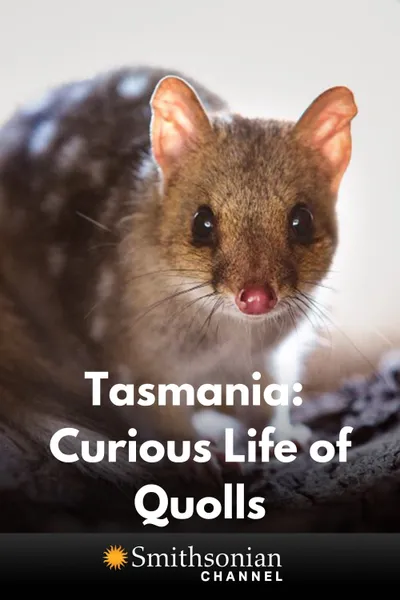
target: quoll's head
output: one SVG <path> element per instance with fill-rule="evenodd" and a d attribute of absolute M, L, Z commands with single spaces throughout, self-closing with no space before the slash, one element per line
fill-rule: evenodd
<path fill-rule="evenodd" d="M 351 123 L 357 112 L 352 92 L 344 87 L 331 88 L 319 96 L 294 123 L 257 119 L 247 119 L 235 114 L 228 120 L 208 115 L 194 89 L 179 77 L 166 77 L 160 81 L 152 96 L 151 140 L 153 155 L 162 176 L 163 193 L 160 245 L 171 270 L 191 281 L 205 285 L 197 288 L 197 294 L 213 293 L 231 313 L 247 318 L 280 313 L 295 303 L 301 310 L 304 294 L 316 287 L 329 271 L 337 246 L 336 202 L 340 184 L 351 157 Z"/>

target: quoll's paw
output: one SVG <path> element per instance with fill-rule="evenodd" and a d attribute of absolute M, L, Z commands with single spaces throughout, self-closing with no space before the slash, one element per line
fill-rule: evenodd
<path fill-rule="evenodd" d="M 199 436 L 204 439 L 211 440 L 211 448 L 214 458 L 219 464 L 222 473 L 228 475 L 232 473 L 236 474 L 240 474 L 243 468 L 241 463 L 227 463 L 225 459 L 225 435 L 228 428 L 234 429 L 237 436 L 245 438 L 245 429 L 242 423 L 235 418 L 229 415 L 223 414 L 211 409 L 206 409 L 197 412 L 193 418 L 193 424 Z"/>
<path fill-rule="evenodd" d="M 286 440 L 291 441 L 296 444 L 299 451 L 303 451 L 307 450 L 310 446 L 312 437 L 312 433 L 310 429 L 306 426 L 302 424 L 294 424 L 283 427 L 276 426 L 276 430 L 275 432 L 274 439 L 276 443 L 280 441 Z"/>
<path fill-rule="evenodd" d="M 245 436 L 246 432 L 242 423 L 234 417 L 226 414 L 219 413 L 218 411 L 211 409 L 204 409 L 196 412 L 193 418 L 193 425 L 199 436 L 201 438 L 212 441 L 216 448 L 222 449 L 225 445 L 225 436 L 227 428 L 234 429 L 237 435 Z"/>

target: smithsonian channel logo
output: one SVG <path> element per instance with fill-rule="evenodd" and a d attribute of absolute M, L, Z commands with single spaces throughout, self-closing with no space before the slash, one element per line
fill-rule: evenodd
<path fill-rule="evenodd" d="M 129 568 L 149 570 L 149 576 L 153 569 L 176 569 L 177 576 L 182 575 L 182 570 L 190 569 L 193 580 L 198 580 L 202 582 L 282 582 L 281 563 L 281 556 L 277 553 L 271 553 L 267 554 L 253 551 L 249 546 L 246 552 L 219 553 L 213 552 L 201 552 L 195 551 L 194 546 L 188 546 L 184 549 L 172 547 L 166 552 L 147 552 L 144 546 L 135 546 L 129 551 L 119 545 L 111 545 L 103 552 L 103 563 L 109 570 L 117 572 Z"/>

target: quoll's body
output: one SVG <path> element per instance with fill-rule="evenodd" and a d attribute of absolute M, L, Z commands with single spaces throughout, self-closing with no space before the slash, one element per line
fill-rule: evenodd
<path fill-rule="evenodd" d="M 0 417 L 36 442 L 47 443 L 54 430 L 71 423 L 111 437 L 133 425 L 145 439 L 197 439 L 191 415 L 185 408 L 106 409 L 95 414 L 83 376 L 84 370 L 109 371 L 110 382 L 161 383 L 253 383 L 251 376 L 256 369 L 268 383 L 268 358 L 280 341 L 294 329 L 310 309 L 313 293 L 328 271 L 337 245 L 335 205 L 339 184 L 351 157 L 350 123 L 356 112 L 352 94 L 345 88 L 335 88 L 320 96 L 296 123 L 249 119 L 230 113 L 227 104 L 201 86 L 170 72 L 137 68 L 120 71 L 55 89 L 37 105 L 23 107 L 4 127 L 0 137 L 0 207 L 1 281 L 0 366 L 4 393 L 0 406 Z M 264 427 L 271 419 L 287 428 L 278 435 L 289 435 L 287 415 L 270 415 L 265 404 L 258 412 L 246 407 L 237 415 L 246 426 Z"/>

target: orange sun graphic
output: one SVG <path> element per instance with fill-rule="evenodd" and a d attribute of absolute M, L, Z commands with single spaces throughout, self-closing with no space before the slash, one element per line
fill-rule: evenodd
<path fill-rule="evenodd" d="M 104 563 L 111 569 L 119 570 L 127 564 L 127 559 L 128 553 L 120 546 L 110 546 L 104 553 Z"/>

